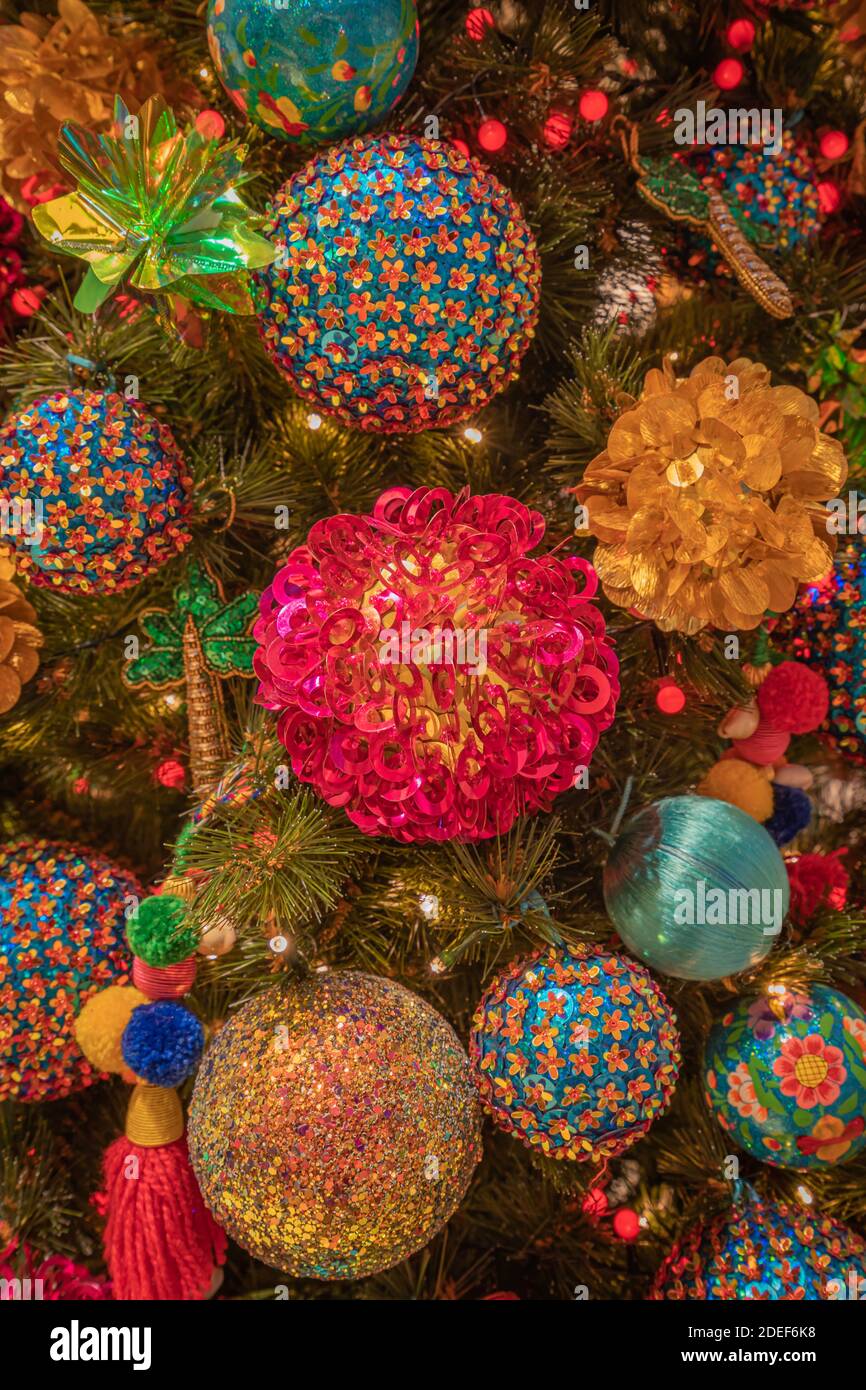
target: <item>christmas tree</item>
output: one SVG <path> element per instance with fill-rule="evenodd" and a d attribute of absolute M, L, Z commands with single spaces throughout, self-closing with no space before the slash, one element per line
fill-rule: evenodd
<path fill-rule="evenodd" d="M 756 0 L 375 0 L 304 7 L 261 0 L 142 0 L 32 0 L 3 24 L 0 111 L 0 508 L 0 1277 L 43 1280 L 53 1297 L 145 1300 L 832 1299 L 866 1270 L 866 686 L 863 567 L 866 21 L 857 4 Z"/>

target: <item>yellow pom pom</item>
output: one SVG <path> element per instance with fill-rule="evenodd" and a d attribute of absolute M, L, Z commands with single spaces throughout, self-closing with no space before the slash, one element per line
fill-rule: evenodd
<path fill-rule="evenodd" d="M 104 1072 L 120 1073 L 127 1070 L 121 1052 L 121 1038 L 133 1010 L 150 1002 L 142 992 L 131 986 L 110 986 L 89 998 L 74 1023 L 74 1034 L 80 1048 L 92 1065 L 98 1070 Z"/>
<path fill-rule="evenodd" d="M 762 823 L 771 816 L 773 811 L 773 793 L 771 783 L 765 775 L 765 770 L 738 759 L 726 759 L 716 762 L 695 789 L 701 795 L 724 801 L 737 807 Z"/>

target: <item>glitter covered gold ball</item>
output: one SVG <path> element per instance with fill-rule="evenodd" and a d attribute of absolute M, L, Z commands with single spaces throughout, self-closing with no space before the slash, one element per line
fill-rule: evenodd
<path fill-rule="evenodd" d="M 334 971 L 265 992 L 244 1005 L 217 1034 L 199 1070 L 189 1114 L 188 1140 L 192 1163 L 207 1206 L 229 1235 L 256 1258 L 291 1275 L 326 1279 L 359 1278 L 389 1268 L 428 1243 L 461 1202 L 481 1153 L 479 1110 L 466 1053 L 451 1027 L 427 1002 L 393 981 L 354 972 Z"/>

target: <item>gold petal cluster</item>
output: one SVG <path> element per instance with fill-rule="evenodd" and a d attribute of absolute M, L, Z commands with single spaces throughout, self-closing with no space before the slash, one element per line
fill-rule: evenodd
<path fill-rule="evenodd" d="M 831 568 L 835 537 L 828 528 L 827 501 L 837 495 L 848 474 L 842 445 L 820 429 L 818 403 L 794 385 L 772 385 L 769 369 L 744 357 L 729 363 L 712 356 L 698 363 L 686 378 L 678 378 L 670 361 L 648 373 L 640 399 L 628 405 L 610 431 L 606 449 L 589 464 L 575 494 L 586 509 L 588 530 L 600 540 L 593 560 L 608 598 L 653 620 L 662 629 L 693 634 L 708 626 L 727 631 L 756 629 L 766 612 L 783 613 L 793 605 L 799 585 L 820 580 Z"/>

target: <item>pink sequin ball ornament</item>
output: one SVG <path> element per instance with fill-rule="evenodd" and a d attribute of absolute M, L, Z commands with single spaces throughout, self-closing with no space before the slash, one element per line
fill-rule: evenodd
<path fill-rule="evenodd" d="M 613 721 L 619 691 L 618 662 L 594 599 L 598 577 L 586 559 L 530 554 L 545 534 L 542 516 L 511 497 L 400 487 L 380 495 L 370 516 L 338 515 L 317 522 L 265 591 L 255 632 L 259 704 L 278 713 L 278 733 L 296 774 L 366 833 L 408 842 L 482 839 L 507 831 L 518 815 L 550 810 L 557 795 L 574 786 L 588 764 L 600 735 Z"/>

